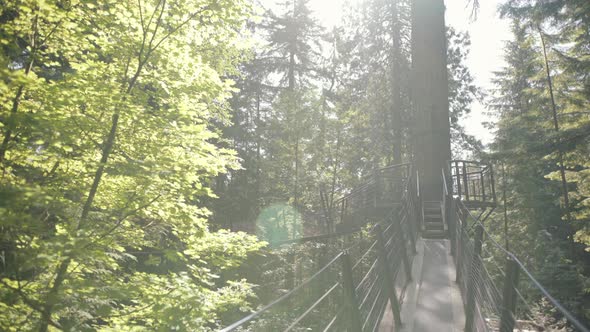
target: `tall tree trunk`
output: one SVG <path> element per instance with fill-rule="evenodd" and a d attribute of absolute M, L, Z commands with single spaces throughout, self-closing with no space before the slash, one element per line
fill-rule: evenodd
<path fill-rule="evenodd" d="M 297 44 L 297 37 L 298 32 L 296 28 L 296 24 L 295 24 L 297 17 L 297 4 L 296 0 L 293 0 L 293 6 L 292 21 L 293 19 L 292 29 L 293 29 L 289 47 L 289 56 L 288 79 L 288 90 L 292 92 L 295 88 L 295 69 L 296 65 L 295 60 L 295 56 Z"/>
<path fill-rule="evenodd" d="M 568 234 L 569 239 L 573 244 L 573 231 L 571 223 L 572 220 L 570 210 L 569 195 L 566 175 L 563 157 L 563 152 L 559 143 L 558 146 L 558 162 L 561 180 L 562 189 L 562 193 L 564 201 L 564 210 L 566 217 L 568 223 L 566 227 L 566 231 Z M 552 78 L 547 55 L 545 39 L 542 31 L 539 27 L 539 33 L 543 50 L 544 64 L 546 71 L 547 80 L 551 103 L 552 117 L 555 132 L 559 132 L 560 130 L 557 112 L 557 108 L 553 88 Z"/>
<path fill-rule="evenodd" d="M 261 144 L 262 140 L 261 123 L 261 91 L 260 82 L 257 83 L 256 102 L 256 139 L 256 184 L 256 214 L 259 213 L 261 197 Z"/>
<path fill-rule="evenodd" d="M 392 83 L 392 109 L 393 133 L 394 137 L 393 144 L 393 163 L 402 163 L 402 141 L 401 106 L 401 88 L 399 83 L 401 78 L 400 65 L 401 54 L 400 41 L 400 28 L 398 10 L 398 0 L 395 1 L 391 1 L 392 11 L 392 32 L 391 30 L 392 38 L 393 53 L 392 56 L 392 71 L 391 75 Z"/>
<path fill-rule="evenodd" d="M 294 92 L 296 83 L 295 82 L 295 71 L 296 67 L 295 56 L 297 40 L 297 31 L 295 22 L 297 18 L 297 1 L 293 0 L 293 26 L 292 37 L 289 49 L 288 87 L 288 92 Z M 294 160 L 295 168 L 293 193 L 294 205 L 297 210 L 299 195 L 298 189 L 299 181 L 299 127 L 297 122 L 299 119 L 298 109 L 294 109 L 294 130 L 296 131 L 295 135 Z M 293 98 L 294 94 L 289 97 Z M 296 106 L 292 104 L 291 106 L 296 107 Z"/>
<path fill-rule="evenodd" d="M 424 200 L 437 201 L 442 199 L 442 184 L 441 171 L 451 157 L 448 88 L 446 31 L 444 17 L 444 5 L 443 0 L 412 0 L 412 95 L 415 126 L 414 130 L 415 160 L 420 176 L 421 189 Z"/>
<path fill-rule="evenodd" d="M 502 160 L 501 164 L 502 168 L 502 198 L 503 214 L 504 228 L 504 232 L 505 246 L 506 250 L 510 250 L 509 248 L 508 229 L 508 225 L 507 202 L 506 198 L 507 190 L 507 185 L 505 168 L 505 164 Z"/>

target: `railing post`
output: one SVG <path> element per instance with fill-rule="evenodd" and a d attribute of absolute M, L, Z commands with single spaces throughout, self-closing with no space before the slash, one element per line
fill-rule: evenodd
<path fill-rule="evenodd" d="M 474 250 L 471 265 L 467 287 L 466 307 L 465 305 L 466 312 L 465 315 L 466 319 L 465 326 L 465 331 L 469 332 L 473 331 L 473 327 L 476 309 L 475 306 L 476 279 L 478 278 L 479 274 L 481 259 L 481 254 L 483 239 L 483 228 L 479 223 L 476 227 L 475 234 Z"/>
<path fill-rule="evenodd" d="M 387 293 L 391 303 L 392 311 L 394 316 L 395 326 L 400 328 L 401 324 L 401 307 L 398 299 L 396 293 L 395 287 L 395 283 L 387 255 L 385 244 L 386 243 L 383 235 L 381 226 L 378 224 L 375 229 L 377 240 L 379 252 L 379 259 L 383 269 L 385 278 L 385 285 Z"/>
<path fill-rule="evenodd" d="M 463 181 L 465 186 L 464 191 L 465 189 L 465 197 L 466 201 L 469 201 L 469 185 L 467 171 L 466 163 L 464 162 L 462 163 L 463 175 Z"/>
<path fill-rule="evenodd" d="M 447 199 L 446 197 L 445 204 L 447 205 L 445 209 L 447 221 L 449 228 L 450 250 L 452 257 L 456 257 L 456 230 L 457 224 L 456 220 L 457 216 L 455 212 L 455 203 L 453 198 L 451 194 L 448 194 Z"/>
<path fill-rule="evenodd" d="M 400 228 L 401 248 L 402 260 L 404 265 L 404 269 L 406 272 L 406 276 L 408 281 L 411 281 L 412 279 L 411 264 L 410 266 L 406 245 L 407 241 L 405 238 L 403 230 L 403 229 L 400 222 Z"/>
<path fill-rule="evenodd" d="M 457 188 L 458 196 L 460 197 L 462 196 L 461 179 L 460 174 L 459 163 L 460 162 L 456 161 L 454 163 L 453 161 L 455 168 L 455 176 L 457 183 Z"/>
<path fill-rule="evenodd" d="M 481 187 L 482 201 L 485 202 L 486 202 L 485 182 L 485 176 L 484 171 L 481 171 L 480 173 L 481 179 L 480 184 L 481 182 Z"/>
<path fill-rule="evenodd" d="M 453 200 L 454 205 L 456 209 L 455 208 L 456 222 L 455 227 L 456 227 L 455 231 L 456 241 L 456 254 L 457 252 L 456 261 L 456 282 L 458 283 L 462 280 L 463 260 L 463 224 L 458 210 L 457 201 Z"/>
<path fill-rule="evenodd" d="M 415 232 L 414 227 L 415 227 L 414 222 L 415 222 L 411 216 L 410 212 L 412 208 L 411 206 L 405 206 L 407 207 L 402 206 L 400 209 L 400 213 L 398 215 L 400 219 L 400 221 L 404 221 L 404 216 L 400 215 L 405 212 L 405 221 L 409 229 L 409 234 L 408 234 L 410 241 L 412 249 L 412 253 L 415 254 L 416 252 L 416 240 L 414 237 Z"/>
<path fill-rule="evenodd" d="M 354 284 L 352 270 L 352 266 L 349 254 L 346 250 L 341 257 L 342 261 L 342 280 L 343 290 L 346 302 L 349 321 L 349 331 L 356 332 L 362 332 L 361 316 L 356 295 L 355 285 Z"/>
<path fill-rule="evenodd" d="M 380 204 L 379 205 L 380 202 L 379 201 L 381 197 L 381 186 L 379 172 L 378 170 L 374 170 L 374 172 L 373 177 L 375 182 L 374 199 L 374 208 L 378 208 Z"/>
<path fill-rule="evenodd" d="M 345 206 L 346 198 L 345 198 L 343 199 L 342 199 L 341 203 L 340 220 L 340 224 L 344 225 L 344 220 Z"/>
<path fill-rule="evenodd" d="M 506 264 L 506 273 L 504 282 L 503 295 L 502 312 L 500 324 L 500 332 L 511 332 L 514 330 L 515 322 L 515 313 L 517 298 L 517 291 L 516 291 L 519 278 L 519 267 L 515 260 L 508 256 Z"/>

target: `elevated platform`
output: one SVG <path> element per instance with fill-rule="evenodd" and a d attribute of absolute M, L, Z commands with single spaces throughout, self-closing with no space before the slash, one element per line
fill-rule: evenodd
<path fill-rule="evenodd" d="M 486 209 L 495 208 L 497 203 L 496 198 L 493 168 L 491 164 L 472 161 L 460 160 L 453 160 L 449 162 L 448 174 L 450 177 L 448 183 L 452 184 L 450 188 L 450 194 L 454 197 L 460 198 L 464 205 L 471 210 Z"/>

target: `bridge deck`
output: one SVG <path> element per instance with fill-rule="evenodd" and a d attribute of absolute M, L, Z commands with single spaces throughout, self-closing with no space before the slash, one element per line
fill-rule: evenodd
<path fill-rule="evenodd" d="M 443 240 L 420 239 L 417 244 L 417 253 L 414 261 L 412 275 L 416 276 L 408 288 L 402 309 L 402 330 L 409 332 L 433 332 L 463 331 L 464 323 L 464 316 L 463 305 L 459 289 L 455 282 L 455 269 L 453 261 L 450 255 L 449 240 Z M 384 322 L 381 326 L 381 332 L 391 331 L 392 323 Z M 383 320 L 393 319 L 386 316 Z"/>

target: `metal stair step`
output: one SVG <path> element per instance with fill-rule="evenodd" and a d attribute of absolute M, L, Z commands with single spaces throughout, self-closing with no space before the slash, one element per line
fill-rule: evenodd
<path fill-rule="evenodd" d="M 436 230 L 424 230 L 422 233 L 422 237 L 425 238 L 434 239 L 438 239 L 447 238 L 447 233 L 446 231 Z"/>

